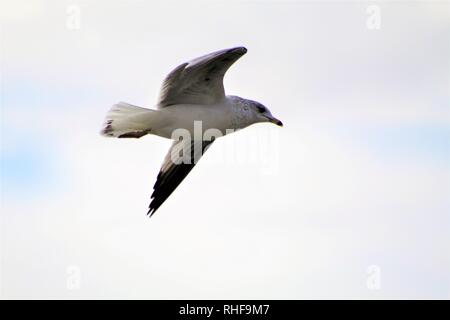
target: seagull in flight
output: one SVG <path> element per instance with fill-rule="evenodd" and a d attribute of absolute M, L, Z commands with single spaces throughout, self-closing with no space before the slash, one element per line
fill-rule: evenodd
<path fill-rule="evenodd" d="M 177 67 L 168 74 L 162 84 L 156 106 L 156 110 L 144 108 L 122 102 L 114 105 L 106 115 L 101 134 L 108 137 L 127 138 L 139 138 L 148 134 L 155 135 L 173 140 L 172 146 L 165 158 L 153 188 L 148 213 L 151 217 L 172 193 L 189 173 L 209 146 L 219 137 L 256 123 L 267 122 L 282 126 L 282 122 L 273 116 L 267 107 L 258 102 L 231 95 L 225 95 L 223 80 L 225 74 L 232 64 L 247 52 L 246 47 L 236 47 L 211 53 L 182 64 Z"/>

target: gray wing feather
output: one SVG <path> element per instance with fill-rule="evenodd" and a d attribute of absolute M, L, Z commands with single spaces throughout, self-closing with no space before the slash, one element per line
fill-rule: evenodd
<path fill-rule="evenodd" d="M 224 98 L 225 94 L 223 83 L 224 75 L 231 65 L 247 52 L 247 48 L 242 47 L 227 49 L 211 53 L 182 64 L 173 70 L 164 80 L 161 88 L 157 106 L 161 108 L 176 104 L 201 104 L 206 105 L 215 103 Z"/>

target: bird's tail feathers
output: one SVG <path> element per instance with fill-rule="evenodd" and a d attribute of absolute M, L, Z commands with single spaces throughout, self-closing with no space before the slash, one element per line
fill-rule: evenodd
<path fill-rule="evenodd" d="M 119 102 L 110 109 L 106 115 L 104 124 L 100 134 L 108 137 L 129 138 L 139 138 L 151 132 L 149 125 L 151 115 L 156 111 L 132 105 L 124 102 Z"/>

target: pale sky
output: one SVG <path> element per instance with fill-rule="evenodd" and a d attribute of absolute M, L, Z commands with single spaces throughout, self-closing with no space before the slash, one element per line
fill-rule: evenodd
<path fill-rule="evenodd" d="M 449 298 L 450 278 L 450 115 L 449 108 L 450 6 L 448 1 L 239 1 L 4 1 L 0 1 L 1 176 L 1 298 L 273 299 L 338 298 Z M 230 68 L 225 79 L 225 92 L 262 102 L 285 124 L 283 128 L 260 123 L 219 140 L 150 220 L 146 215 L 153 184 L 171 141 L 152 136 L 134 140 L 107 139 L 99 135 L 104 115 L 113 103 L 120 101 L 153 108 L 163 76 L 182 62 L 216 50 L 240 45 L 246 46 L 249 52 Z"/>

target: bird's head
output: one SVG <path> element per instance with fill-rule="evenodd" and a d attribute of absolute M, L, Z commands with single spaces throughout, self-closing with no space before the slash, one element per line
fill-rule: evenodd
<path fill-rule="evenodd" d="M 258 122 L 270 122 L 282 127 L 283 123 L 272 115 L 269 109 L 260 103 L 255 101 L 250 101 L 250 105 L 253 117 L 255 121 L 255 123 Z"/>

